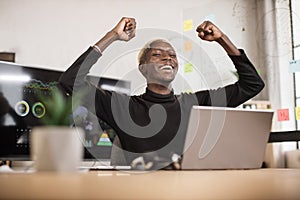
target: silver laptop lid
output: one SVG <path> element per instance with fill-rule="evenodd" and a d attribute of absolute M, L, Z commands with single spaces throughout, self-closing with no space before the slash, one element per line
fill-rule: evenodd
<path fill-rule="evenodd" d="M 273 113 L 271 110 L 252 110 L 233 108 L 210 107 L 194 106 L 191 111 L 187 132 L 181 169 L 243 169 L 260 168 L 264 159 L 266 146 L 269 136 L 271 128 Z"/>

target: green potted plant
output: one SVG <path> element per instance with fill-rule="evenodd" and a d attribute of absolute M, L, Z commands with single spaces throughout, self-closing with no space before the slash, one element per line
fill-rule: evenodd
<path fill-rule="evenodd" d="M 39 101 L 44 107 L 44 114 L 40 119 L 43 125 L 41 126 L 34 127 L 31 133 L 30 144 L 31 142 L 31 157 L 35 164 L 36 171 L 47 171 L 70 172 L 78 171 L 76 170 L 81 161 L 83 156 L 83 141 L 84 133 L 81 127 L 70 127 L 70 123 L 71 121 L 73 108 L 79 105 L 80 99 L 78 95 L 73 97 L 68 96 L 56 87 L 51 88 L 50 95 L 45 96 L 39 95 Z"/>

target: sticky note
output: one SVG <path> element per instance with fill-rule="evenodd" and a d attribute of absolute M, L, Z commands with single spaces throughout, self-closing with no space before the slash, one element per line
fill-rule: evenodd
<path fill-rule="evenodd" d="M 193 93 L 193 90 L 191 89 L 187 89 L 186 88 L 185 93 Z"/>
<path fill-rule="evenodd" d="M 187 41 L 185 42 L 184 43 L 184 51 L 187 52 L 192 51 L 193 45 L 192 41 Z"/>
<path fill-rule="evenodd" d="M 289 64 L 289 70 L 291 73 L 296 72 L 300 72 L 300 60 L 292 60 L 294 61 L 290 61 Z"/>
<path fill-rule="evenodd" d="M 278 109 L 277 111 L 277 115 L 278 121 L 289 121 L 289 109 Z"/>
<path fill-rule="evenodd" d="M 193 70 L 193 65 L 190 63 L 185 63 L 184 66 L 184 73 L 191 73 Z"/>
<path fill-rule="evenodd" d="M 185 31 L 189 31 L 193 29 L 193 20 L 189 19 L 191 20 L 185 20 L 183 24 L 183 30 Z"/>
<path fill-rule="evenodd" d="M 262 73 L 261 69 L 257 69 L 257 72 L 261 77 Z"/>
<path fill-rule="evenodd" d="M 300 107 L 296 107 L 295 110 L 295 114 L 296 120 L 300 120 Z"/>

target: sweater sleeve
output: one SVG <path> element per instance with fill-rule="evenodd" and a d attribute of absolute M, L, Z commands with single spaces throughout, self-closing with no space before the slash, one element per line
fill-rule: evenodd
<path fill-rule="evenodd" d="M 91 68 L 97 61 L 101 56 L 101 54 L 92 47 L 90 47 L 87 51 L 82 54 L 68 69 L 63 73 L 59 79 L 59 84 L 64 88 L 66 92 L 72 94 L 74 88 L 77 87 L 82 87 L 86 82 L 86 77 L 89 72 Z"/>
<path fill-rule="evenodd" d="M 202 105 L 219 106 L 236 107 L 257 95 L 265 86 L 264 82 L 258 74 L 255 68 L 248 58 L 243 50 L 240 50 L 241 54 L 240 56 L 230 56 L 231 59 L 237 70 L 238 76 L 238 80 L 236 83 L 214 90 L 210 90 L 195 92 L 198 99 L 199 104 Z"/>
<path fill-rule="evenodd" d="M 82 54 L 60 77 L 59 82 L 60 86 L 68 93 L 73 95 L 78 92 L 84 95 L 81 100 L 81 104 L 88 108 L 90 112 L 91 112 L 97 115 L 97 117 L 110 124 L 113 122 L 111 112 L 111 100 L 112 92 L 105 90 L 99 88 L 90 83 L 86 78 L 91 68 L 97 61 L 101 57 L 101 53 L 92 47 L 90 47 L 87 51 Z"/>

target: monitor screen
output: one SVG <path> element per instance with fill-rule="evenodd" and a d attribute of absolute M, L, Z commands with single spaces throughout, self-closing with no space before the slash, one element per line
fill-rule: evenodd
<path fill-rule="evenodd" d="M 62 72 L 48 69 L 43 69 L 5 62 L 0 62 L 0 159 L 15 160 L 30 160 L 30 147 L 29 138 L 31 130 L 36 126 L 43 126 L 42 120 L 47 114 L 47 109 L 40 98 L 40 93 L 44 96 L 51 95 L 51 89 L 58 87 L 58 80 Z M 115 135 L 114 131 L 106 124 L 94 115 L 85 107 L 81 105 L 74 109 L 73 116 L 76 115 L 82 117 L 81 125 L 85 132 L 85 139 L 84 143 L 85 149 L 85 159 L 109 159 L 112 145 L 112 141 Z M 88 76 L 88 80 L 93 84 L 104 89 L 130 94 L 130 82 L 126 81 L 93 76 Z M 72 126 L 72 120 L 70 120 L 70 126 Z"/>

